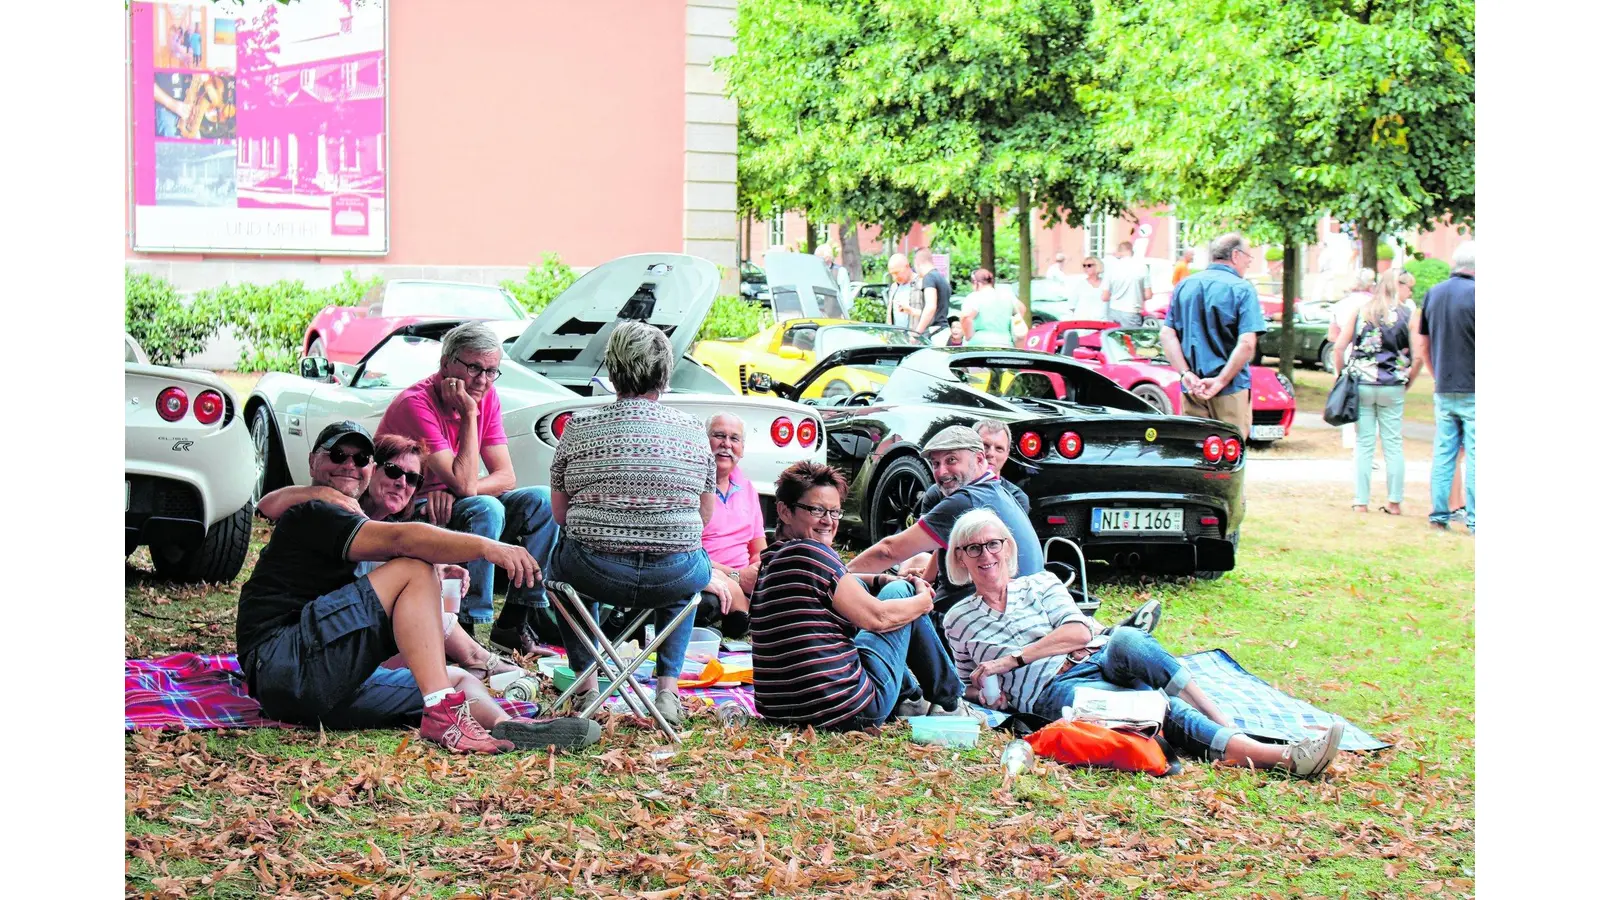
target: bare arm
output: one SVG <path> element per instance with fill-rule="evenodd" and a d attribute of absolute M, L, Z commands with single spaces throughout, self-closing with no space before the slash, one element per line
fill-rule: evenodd
<path fill-rule="evenodd" d="M 1180 341 L 1175 329 L 1168 325 L 1163 325 L 1160 330 L 1159 337 L 1162 352 L 1168 362 L 1181 377 L 1191 371 L 1187 361 L 1183 355 Z"/>
<path fill-rule="evenodd" d="M 924 296 L 924 306 L 921 317 L 918 322 L 913 325 L 912 330 L 919 334 L 925 334 L 931 326 L 937 312 L 938 300 L 938 290 L 933 287 L 923 288 Z"/>
<path fill-rule="evenodd" d="M 477 491 L 478 495 L 498 496 L 516 487 L 516 477 L 507 444 L 496 444 L 481 449 L 481 455 L 487 474 L 478 478 Z"/>
<path fill-rule="evenodd" d="M 1425 339 L 1419 334 L 1419 315 L 1412 313 L 1408 326 L 1409 341 L 1412 352 L 1412 357 L 1410 365 L 1407 371 L 1407 387 L 1414 383 L 1417 375 L 1422 370 L 1425 351 L 1420 348 L 1425 348 Z"/>
<path fill-rule="evenodd" d="M 315 500 L 322 500 L 342 507 L 358 513 L 363 513 L 357 501 L 329 487 L 315 486 L 290 486 L 275 490 L 263 496 L 257 507 L 257 512 L 268 520 L 276 521 L 291 507 Z"/>
<path fill-rule="evenodd" d="M 969 309 L 964 310 L 960 318 L 960 323 L 963 336 L 966 339 L 970 339 L 974 333 L 974 327 L 973 323 L 975 319 L 976 309 Z"/>
<path fill-rule="evenodd" d="M 1354 330 L 1355 317 L 1359 314 L 1358 310 L 1352 309 L 1348 318 L 1339 325 L 1330 324 L 1330 333 L 1338 334 L 1333 351 L 1334 374 L 1336 378 L 1340 375 L 1345 367 L 1345 352 L 1350 343 Z"/>
<path fill-rule="evenodd" d="M 910 597 L 882 601 L 872 594 L 856 576 L 847 574 L 840 578 L 833 595 L 833 605 L 836 612 L 856 627 L 871 632 L 887 632 L 906 625 L 932 610 L 932 593 L 926 583 L 922 583 L 917 593 Z M 877 582 L 887 576 L 867 576 Z"/>
<path fill-rule="evenodd" d="M 855 573 L 878 573 L 921 552 L 937 553 L 942 550 L 927 531 L 920 524 L 913 524 L 910 528 L 885 538 L 857 555 L 847 566 L 848 571 Z"/>

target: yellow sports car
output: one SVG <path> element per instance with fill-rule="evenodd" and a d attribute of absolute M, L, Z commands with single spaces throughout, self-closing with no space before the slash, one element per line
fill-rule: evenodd
<path fill-rule="evenodd" d="M 775 382 L 792 384 L 829 354 L 846 349 L 876 345 L 927 346 L 927 339 L 899 327 L 829 318 L 789 319 L 746 338 L 699 341 L 690 349 L 690 357 L 741 393 L 750 394 L 749 377 L 757 372 L 767 375 Z M 877 392 L 887 379 L 888 371 L 877 367 L 841 367 L 809 386 L 803 397 L 840 399 L 861 391 Z"/>

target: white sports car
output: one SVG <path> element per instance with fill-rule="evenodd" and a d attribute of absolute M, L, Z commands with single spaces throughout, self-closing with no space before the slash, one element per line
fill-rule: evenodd
<path fill-rule="evenodd" d="M 182 582 L 230 582 L 239 574 L 248 548 L 253 508 L 252 493 L 256 481 L 251 443 L 236 396 L 220 378 L 208 371 L 152 365 L 136 340 L 125 334 L 125 548 L 129 555 L 140 545 L 148 546 L 159 575 Z"/>
<path fill-rule="evenodd" d="M 651 322 L 668 334 L 677 355 L 671 387 L 661 400 L 704 421 L 719 412 L 735 412 L 746 424 L 746 453 L 740 466 L 758 490 L 769 524 L 776 521 L 771 506 L 775 478 L 786 466 L 801 460 L 825 461 L 820 419 L 806 406 L 778 398 L 740 395 L 685 356 L 714 300 L 719 281 L 718 269 L 709 261 L 688 255 L 655 253 L 620 257 L 590 271 L 559 296 L 517 337 L 507 341 L 496 386 L 518 486 L 547 484 L 550 460 L 567 422 L 575 411 L 608 403 L 613 397 L 604 368 L 604 348 L 617 322 L 631 319 Z M 437 371 L 443 335 L 460 322 L 430 320 L 396 328 L 356 365 L 335 364 L 314 356 L 301 360 L 301 374 L 269 373 L 258 382 L 245 407 L 257 459 L 256 497 L 285 484 L 308 484 L 310 442 L 327 423 L 352 419 L 375 431 L 386 408 L 399 391 Z"/>

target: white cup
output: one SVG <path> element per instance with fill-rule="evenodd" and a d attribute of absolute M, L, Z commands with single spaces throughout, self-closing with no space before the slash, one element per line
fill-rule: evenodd
<path fill-rule="evenodd" d="M 459 612 L 462 594 L 462 581 L 458 579 L 445 579 L 441 582 L 442 590 L 441 598 L 444 611 L 453 614 Z"/>
<path fill-rule="evenodd" d="M 987 675 L 981 680 L 980 693 L 980 698 L 985 706 L 992 707 L 998 703 L 1001 691 L 998 675 Z"/>

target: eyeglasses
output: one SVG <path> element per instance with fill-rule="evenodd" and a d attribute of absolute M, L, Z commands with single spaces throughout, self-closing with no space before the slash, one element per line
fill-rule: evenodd
<path fill-rule="evenodd" d="M 348 460 L 352 460 L 357 468 L 366 468 L 372 461 L 371 453 L 364 451 L 347 452 L 340 448 L 336 447 L 326 450 L 329 460 L 336 465 L 342 465 Z"/>
<path fill-rule="evenodd" d="M 1249 260 L 1253 260 L 1253 254 L 1248 251 L 1242 249 L 1238 249 L 1233 252 L 1240 254 L 1242 254 Z"/>
<path fill-rule="evenodd" d="M 1005 545 L 1007 539 L 1001 538 L 981 542 L 977 542 L 961 546 L 956 548 L 970 558 L 978 558 L 986 552 L 997 555 Z"/>
<path fill-rule="evenodd" d="M 411 472 L 404 469 L 394 462 L 383 463 L 381 468 L 385 475 L 392 480 L 404 479 L 406 483 L 414 489 L 420 487 L 423 479 L 420 472 Z"/>
<path fill-rule="evenodd" d="M 743 438 L 741 434 L 734 433 L 712 432 L 708 437 L 714 441 L 719 440 L 737 444 L 743 444 Z"/>
<path fill-rule="evenodd" d="M 842 519 L 843 509 L 828 509 L 823 507 L 800 503 L 796 503 L 791 505 L 797 509 L 805 510 L 813 516 L 819 519 L 830 519 L 834 521 L 838 521 Z"/>
<path fill-rule="evenodd" d="M 1082 268 L 1089 269 L 1095 267 L 1095 263 L 1090 262 L 1086 262 L 1082 264 Z"/>
<path fill-rule="evenodd" d="M 455 362 L 463 366 L 469 373 L 473 379 L 481 377 L 485 377 L 491 382 L 496 380 L 501 376 L 502 372 L 499 368 L 487 368 L 473 363 L 469 363 L 462 360 L 458 356 L 452 358 Z"/>

